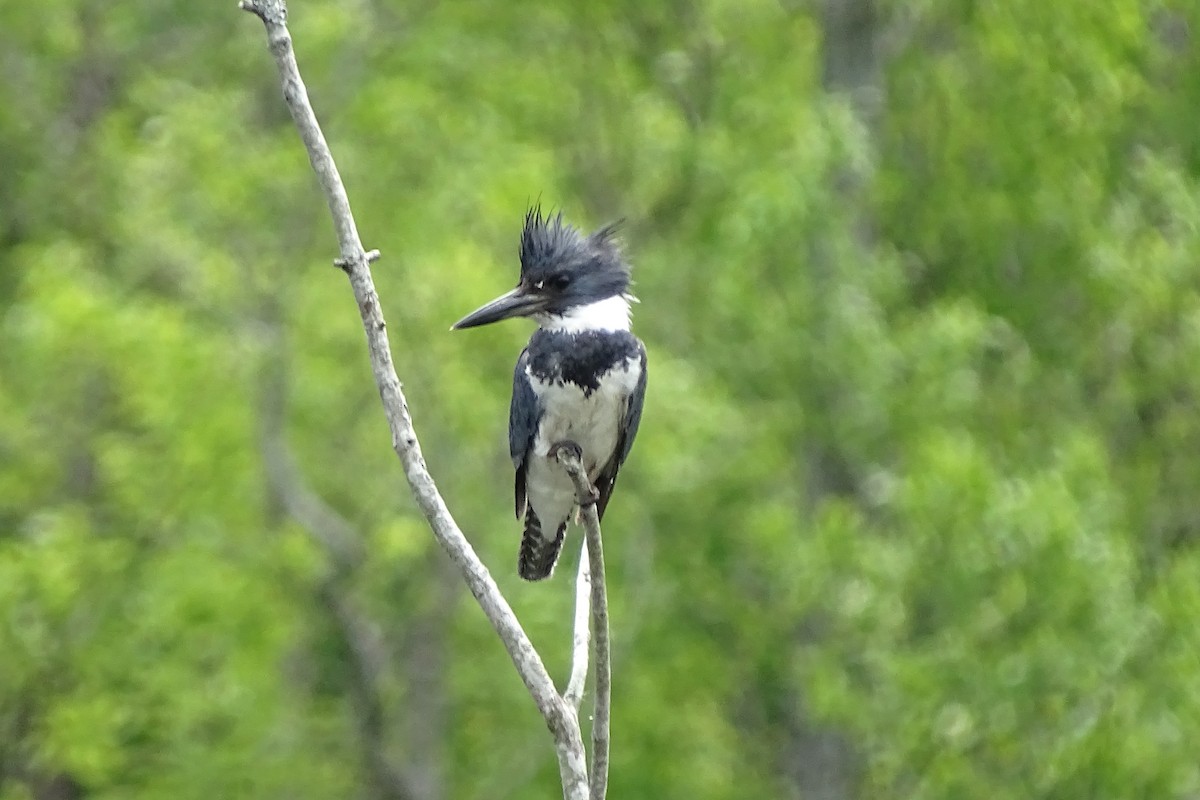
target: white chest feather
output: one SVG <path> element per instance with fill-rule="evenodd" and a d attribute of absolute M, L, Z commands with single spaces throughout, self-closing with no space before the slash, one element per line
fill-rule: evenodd
<path fill-rule="evenodd" d="M 590 475 L 607 463 L 616 448 L 620 428 L 630 397 L 637 385 L 640 367 L 636 361 L 626 361 L 613 369 L 600 379 L 598 387 L 590 392 L 573 383 L 543 382 L 533 378 L 533 386 L 543 410 L 534 444 L 535 456 L 546 457 L 552 445 L 565 440 L 573 441 L 582 448 L 584 464 Z"/>
<path fill-rule="evenodd" d="M 637 386 L 641 367 L 639 362 L 631 359 L 610 370 L 599 382 L 599 387 L 589 393 L 574 383 L 544 382 L 532 377 L 533 388 L 542 406 L 542 415 L 534 438 L 532 457 L 529 462 L 527 484 L 529 501 L 544 523 L 556 525 L 567 519 L 574 508 L 574 489 L 569 479 L 549 451 L 554 445 L 569 440 L 580 446 L 589 479 L 594 480 L 616 451 L 622 425 L 630 397 Z"/>

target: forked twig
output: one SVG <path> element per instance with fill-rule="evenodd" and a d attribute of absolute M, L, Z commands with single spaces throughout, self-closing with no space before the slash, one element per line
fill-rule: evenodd
<path fill-rule="evenodd" d="M 590 572 L 592 621 L 595 661 L 595 698 L 593 718 L 591 763 L 589 773 L 591 777 L 591 800 L 602 800 L 606 797 L 610 741 L 611 665 L 608 610 L 601 530 L 596 503 L 598 495 L 587 477 L 575 446 L 561 446 L 556 449 L 556 457 L 573 481 L 584 527 Z"/>
<path fill-rule="evenodd" d="M 401 461 L 414 498 L 437 539 L 459 569 L 467 585 L 504 644 L 518 672 L 553 735 L 565 800 L 582 800 L 589 795 L 584 749 L 576 712 L 558 694 L 540 658 L 496 584 L 456 524 L 427 469 L 392 358 L 384 320 L 369 265 L 379 255 L 375 250 L 368 253 L 362 245 L 344 186 L 301 79 L 288 26 L 285 0 L 241 0 L 239 7 L 258 16 L 265 25 L 269 47 L 278 68 L 285 101 L 299 133 L 328 204 L 341 252 L 335 263 L 347 273 L 359 309 L 366 337 L 371 365 L 391 434 L 393 447 Z"/>
<path fill-rule="evenodd" d="M 572 666 L 567 687 L 563 694 L 564 700 L 578 713 L 584 692 L 589 664 L 591 591 L 591 576 L 586 541 L 581 549 L 576 582 L 576 601 L 573 630 Z"/>

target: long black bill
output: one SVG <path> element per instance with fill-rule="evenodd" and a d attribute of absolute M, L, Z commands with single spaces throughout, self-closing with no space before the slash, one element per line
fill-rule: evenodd
<path fill-rule="evenodd" d="M 529 294 L 523 288 L 518 287 L 472 312 L 452 326 L 452 330 L 459 330 L 488 324 L 514 317 L 531 315 L 543 308 L 543 300 L 535 295 Z"/>

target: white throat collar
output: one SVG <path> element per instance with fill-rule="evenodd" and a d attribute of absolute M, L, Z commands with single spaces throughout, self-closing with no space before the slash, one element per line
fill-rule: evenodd
<path fill-rule="evenodd" d="M 561 314 L 539 313 L 535 315 L 535 320 L 544 330 L 568 333 L 577 333 L 591 331 L 630 331 L 630 301 L 635 299 L 628 295 L 617 295 L 603 300 L 572 308 Z"/>

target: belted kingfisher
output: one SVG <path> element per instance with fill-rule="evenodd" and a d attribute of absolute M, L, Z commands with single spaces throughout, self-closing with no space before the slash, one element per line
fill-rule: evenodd
<path fill-rule="evenodd" d="M 562 214 L 543 216 L 539 206 L 527 212 L 519 250 L 521 272 L 516 288 L 462 318 L 452 328 L 465 329 L 519 316 L 532 317 L 538 325 L 515 366 L 509 425 L 510 452 L 515 468 L 515 509 L 518 520 L 524 515 L 524 531 L 518 556 L 518 574 L 530 582 L 550 577 L 561 550 L 567 525 L 577 508 L 574 485 L 556 459 L 556 446 L 568 442 L 578 445 L 586 474 L 598 492 L 597 513 L 602 519 L 620 469 L 629 454 L 640 423 L 645 392 L 647 355 L 643 343 L 630 332 L 630 269 L 619 249 L 613 224 L 586 236 L 563 220 Z"/>

